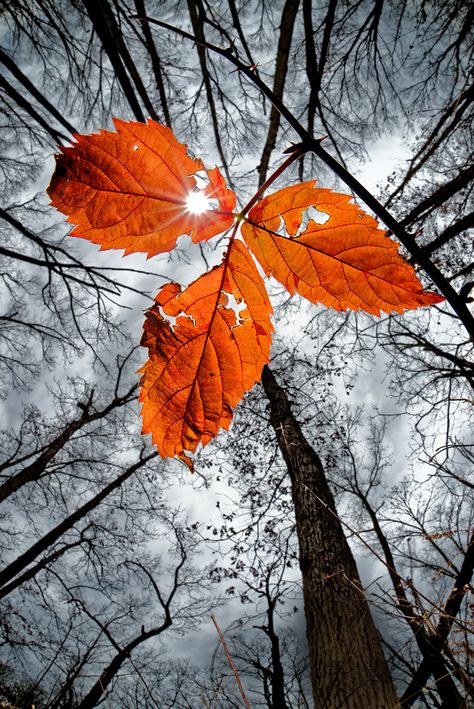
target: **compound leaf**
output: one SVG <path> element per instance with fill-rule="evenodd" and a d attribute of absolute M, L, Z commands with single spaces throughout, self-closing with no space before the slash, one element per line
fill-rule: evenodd
<path fill-rule="evenodd" d="M 273 275 L 292 294 L 296 291 L 306 298 L 340 310 L 351 309 L 377 314 L 414 308 L 444 300 L 436 294 L 424 292 L 412 267 L 398 254 L 399 245 L 381 232 L 376 221 L 350 202 L 351 197 L 315 187 L 315 181 L 289 186 L 259 201 L 248 213 L 234 214 L 236 198 L 217 168 L 205 171 L 202 161 L 191 157 L 169 129 L 151 120 L 146 124 L 115 120 L 116 132 L 104 131 L 89 136 L 77 136 L 74 145 L 62 148 L 48 191 L 53 205 L 68 216 L 68 221 L 76 225 L 71 235 L 87 238 L 104 249 L 124 249 L 126 254 L 142 251 L 150 256 L 173 250 L 180 235 L 188 234 L 195 243 L 206 240 L 235 225 L 223 262 L 182 290 L 176 282 L 162 287 L 146 316 L 142 344 L 148 348 L 148 359 L 142 369 L 141 400 L 144 433 L 150 433 L 162 457 L 178 457 L 192 469 L 190 456 L 200 444 L 205 445 L 223 428 L 229 428 L 233 410 L 246 392 L 260 379 L 263 366 L 268 362 L 273 328 L 270 319 L 272 310 L 265 287 L 247 245 L 268 275 Z M 246 245 L 237 239 L 237 216 Z M 197 178 L 204 181 L 205 187 L 198 188 Z"/>

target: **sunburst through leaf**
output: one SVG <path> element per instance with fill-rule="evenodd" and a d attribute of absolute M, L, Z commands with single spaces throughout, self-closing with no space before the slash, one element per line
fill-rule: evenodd
<path fill-rule="evenodd" d="M 205 212 L 209 210 L 211 205 L 209 200 L 202 190 L 190 192 L 186 199 L 186 210 L 192 214 L 197 215 L 201 215 Z"/>

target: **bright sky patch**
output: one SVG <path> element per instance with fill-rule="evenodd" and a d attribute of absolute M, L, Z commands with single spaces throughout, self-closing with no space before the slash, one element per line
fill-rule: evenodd
<path fill-rule="evenodd" d="M 186 201 L 186 208 L 190 213 L 198 215 L 202 214 L 210 208 L 209 200 L 206 196 L 203 191 L 193 191 L 187 196 Z"/>

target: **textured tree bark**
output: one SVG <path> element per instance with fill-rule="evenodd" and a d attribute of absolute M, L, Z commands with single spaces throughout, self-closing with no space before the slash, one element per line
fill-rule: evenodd
<path fill-rule="evenodd" d="M 337 516 L 333 497 L 326 480 L 319 457 L 306 440 L 293 414 L 285 391 L 278 385 L 269 367 L 264 367 L 262 381 L 271 409 L 271 424 L 275 431 L 280 449 L 287 464 L 291 480 L 299 547 L 314 699 L 316 707 L 355 709 L 389 709 L 399 704 L 385 661 L 380 641 L 361 584 L 354 559 Z"/>

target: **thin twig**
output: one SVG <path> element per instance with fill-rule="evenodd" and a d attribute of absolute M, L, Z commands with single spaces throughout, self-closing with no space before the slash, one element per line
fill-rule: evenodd
<path fill-rule="evenodd" d="M 225 639 L 220 627 L 214 615 L 211 615 L 211 618 L 215 626 L 225 653 L 229 664 L 233 672 L 235 678 L 242 698 L 246 708 L 251 709 L 251 706 L 247 698 L 242 685 L 240 679 L 237 669 L 235 666 L 225 641 Z"/>

